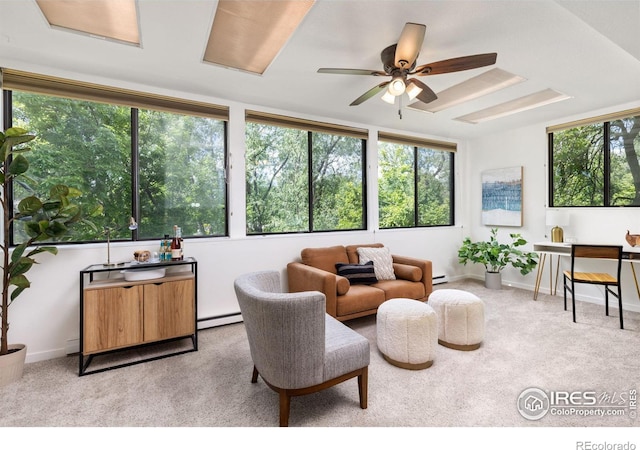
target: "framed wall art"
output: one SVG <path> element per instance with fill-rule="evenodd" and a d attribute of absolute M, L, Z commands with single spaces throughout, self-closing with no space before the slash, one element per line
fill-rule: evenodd
<path fill-rule="evenodd" d="M 523 225 L 522 212 L 523 166 L 513 167 L 489 170 L 481 172 L 482 194 L 482 225 L 508 226 L 515 226 L 519 227 Z"/>

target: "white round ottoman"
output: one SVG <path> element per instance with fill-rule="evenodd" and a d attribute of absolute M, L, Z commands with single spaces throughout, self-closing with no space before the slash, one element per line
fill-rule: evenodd
<path fill-rule="evenodd" d="M 434 356 L 437 346 L 438 326 L 436 314 L 430 306 L 423 302 L 411 299 L 399 298 L 386 301 L 377 310 L 377 346 L 384 357 L 389 363 L 402 368 L 415 370 L 428 368 L 432 365 Z"/>
<path fill-rule="evenodd" d="M 479 348 L 484 337 L 484 328 L 485 324 L 484 313 L 484 304 L 480 298 L 473 294 L 465 291 L 453 289 L 440 289 L 432 292 L 428 299 L 428 303 L 436 313 L 438 318 L 438 341 L 441 345 L 458 350 L 470 351 Z"/>

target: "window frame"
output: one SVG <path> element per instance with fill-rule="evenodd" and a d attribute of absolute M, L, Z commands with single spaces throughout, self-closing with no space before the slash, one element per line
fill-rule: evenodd
<path fill-rule="evenodd" d="M 245 110 L 245 123 L 254 123 L 277 127 L 298 129 L 306 132 L 307 138 L 307 191 L 308 213 L 308 226 L 306 230 L 269 232 L 250 232 L 245 226 L 245 232 L 247 236 L 327 233 L 338 232 L 359 231 L 368 230 L 368 222 L 367 155 L 368 130 L 359 128 L 309 120 L 251 110 Z M 359 139 L 361 144 L 362 167 L 361 171 L 362 183 L 362 228 L 358 228 L 327 230 L 314 230 L 313 191 L 313 133 L 340 135 Z"/>
<path fill-rule="evenodd" d="M 413 153 L 413 225 L 409 226 L 389 227 L 378 227 L 382 230 L 407 229 L 416 228 L 450 227 L 455 225 L 455 154 L 457 151 L 457 145 L 456 143 L 406 136 L 393 133 L 378 132 L 378 142 L 383 142 L 412 147 Z M 449 224 L 423 225 L 419 224 L 420 211 L 419 208 L 419 180 L 418 153 L 419 149 L 448 152 L 449 154 L 450 173 L 448 186 L 450 199 Z M 378 222 L 380 217 L 378 212 Z"/>
<path fill-rule="evenodd" d="M 229 165 L 228 136 L 229 111 L 228 107 L 110 87 L 8 69 L 0 68 L 0 89 L 2 89 L 3 127 L 8 130 L 13 124 L 13 90 L 39 95 L 55 96 L 73 100 L 105 103 L 109 105 L 126 107 L 130 109 L 131 137 L 131 177 L 130 182 L 132 194 L 130 216 L 140 223 L 139 172 L 138 112 L 141 108 L 180 115 L 202 117 L 222 121 L 223 129 L 223 153 L 225 186 L 224 199 L 224 234 L 183 236 L 191 239 L 225 237 L 229 237 L 229 190 L 228 169 Z M 111 241 L 126 242 L 137 242 L 154 241 L 162 238 L 162 236 L 140 239 L 138 229 L 131 231 L 131 238 L 112 238 Z M 56 241 L 55 245 L 72 245 L 104 242 L 103 239 L 76 241 Z M 10 226 L 10 246 L 16 246 L 13 221 Z M 7 193 L 8 203 L 13 204 L 14 199 L 13 184 Z"/>
<path fill-rule="evenodd" d="M 611 205 L 611 160 L 610 137 L 611 122 L 632 117 L 640 117 L 640 108 L 636 108 L 613 113 L 550 126 L 546 128 L 548 152 L 547 156 L 548 160 L 548 169 L 547 173 L 548 179 L 548 204 L 550 208 L 608 208 L 612 207 L 619 208 L 639 208 L 640 204 L 636 205 Z M 587 125 L 598 125 L 603 128 L 602 141 L 604 146 L 600 149 L 603 157 L 603 186 L 602 191 L 603 199 L 603 203 L 599 205 L 556 205 L 554 199 L 554 191 L 555 181 L 554 174 L 555 170 L 554 155 L 554 133 L 580 127 Z"/>

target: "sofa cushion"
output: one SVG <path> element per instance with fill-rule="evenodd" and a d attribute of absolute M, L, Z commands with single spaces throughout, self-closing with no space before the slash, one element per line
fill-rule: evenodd
<path fill-rule="evenodd" d="M 426 299 L 425 287 L 423 283 L 409 281 L 396 279 L 398 280 L 385 280 L 381 281 L 371 286 L 384 291 L 386 300 L 397 298 Z"/>
<path fill-rule="evenodd" d="M 357 249 L 361 264 L 371 261 L 373 261 L 375 273 L 378 280 L 392 280 L 396 279 L 393 267 L 393 260 L 388 248 L 384 247 L 379 248 L 361 247 Z"/>
<path fill-rule="evenodd" d="M 346 251 L 344 246 L 331 246 L 333 247 L 311 248 L 306 248 L 301 251 L 301 257 L 302 263 L 330 272 L 336 274 L 335 263 L 347 263 L 349 262 Z"/>
<path fill-rule="evenodd" d="M 346 294 L 338 298 L 336 311 L 338 317 L 376 309 L 386 300 L 384 291 L 368 285 L 353 285 Z"/>
<path fill-rule="evenodd" d="M 402 279 L 410 281 L 422 281 L 422 270 L 418 267 L 405 264 L 394 263 L 393 266 L 395 274 L 397 279 Z"/>
<path fill-rule="evenodd" d="M 360 284 L 372 284 L 378 281 L 375 274 L 374 265 L 374 261 L 370 261 L 364 264 L 354 264 L 336 263 L 337 274 L 348 279 L 351 285 Z"/>

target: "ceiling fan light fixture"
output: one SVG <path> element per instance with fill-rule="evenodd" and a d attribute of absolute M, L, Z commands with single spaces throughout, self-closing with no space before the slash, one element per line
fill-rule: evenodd
<path fill-rule="evenodd" d="M 414 82 L 410 82 L 406 89 L 406 92 L 408 96 L 410 101 L 414 100 L 422 91 L 423 89 L 417 86 Z"/>
<path fill-rule="evenodd" d="M 402 95 L 405 91 L 406 87 L 404 82 L 402 78 L 401 77 L 397 77 L 393 79 L 389 85 L 388 92 L 393 95 L 396 96 Z"/>
<path fill-rule="evenodd" d="M 396 96 L 390 93 L 388 89 L 387 89 L 381 98 L 384 101 L 392 105 L 395 104 Z"/>

